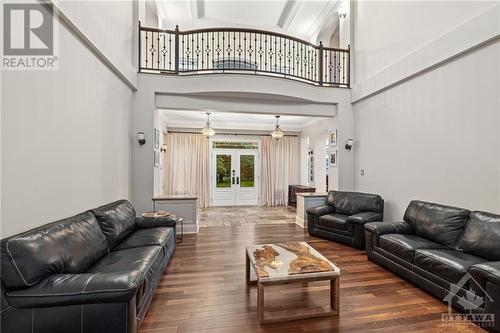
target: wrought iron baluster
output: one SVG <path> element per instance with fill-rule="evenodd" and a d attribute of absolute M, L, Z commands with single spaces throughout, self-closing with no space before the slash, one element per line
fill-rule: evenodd
<path fill-rule="evenodd" d="M 345 63 L 345 52 L 342 52 L 343 56 L 343 60 L 342 73 L 342 81 L 341 83 L 345 84 L 346 80 L 345 82 L 345 66 L 346 68 Z"/>

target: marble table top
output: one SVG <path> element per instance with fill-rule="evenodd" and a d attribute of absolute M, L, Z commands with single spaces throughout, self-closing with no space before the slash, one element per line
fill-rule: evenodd
<path fill-rule="evenodd" d="M 279 281 L 314 278 L 317 277 L 336 276 L 340 275 L 340 269 L 333 264 L 316 250 L 305 242 L 290 242 L 286 243 L 255 245 L 247 246 L 246 250 L 259 281 Z"/>

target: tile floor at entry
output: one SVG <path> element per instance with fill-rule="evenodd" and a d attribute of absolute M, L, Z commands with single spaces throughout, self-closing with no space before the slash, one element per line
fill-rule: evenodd
<path fill-rule="evenodd" d="M 212 207 L 200 209 L 199 214 L 199 227 L 230 226 L 271 224 L 290 223 L 295 223 L 296 211 L 296 207 L 286 206 L 269 207 L 259 206 L 233 206 L 229 207 Z"/>

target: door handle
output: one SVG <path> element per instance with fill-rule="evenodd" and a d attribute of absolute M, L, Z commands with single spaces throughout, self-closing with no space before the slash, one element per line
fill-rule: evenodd
<path fill-rule="evenodd" d="M 232 177 L 232 183 L 234 186 L 235 182 L 235 177 Z"/>
<path fill-rule="evenodd" d="M 239 177 L 236 178 L 236 183 L 239 185 L 240 184 Z"/>

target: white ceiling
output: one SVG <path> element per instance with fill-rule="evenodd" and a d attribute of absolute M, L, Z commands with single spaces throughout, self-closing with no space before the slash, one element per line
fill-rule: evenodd
<path fill-rule="evenodd" d="M 210 121 L 214 129 L 235 130 L 267 130 L 272 131 L 276 123 L 276 119 L 273 115 L 255 114 L 233 113 L 213 112 L 210 116 Z M 159 110 L 161 117 L 166 123 L 168 128 L 197 128 L 201 129 L 205 124 L 207 117 L 206 113 L 201 111 L 169 110 Z M 318 117 L 296 116 L 282 115 L 279 120 L 281 129 L 285 132 L 300 132 L 305 127 L 322 119 Z"/>
<path fill-rule="evenodd" d="M 329 38 L 334 32 L 338 24 L 338 10 L 342 4 L 341 0 L 203 0 L 154 0 L 161 28 L 172 29 L 178 24 L 180 30 L 185 30 L 215 27 L 229 27 L 252 28 L 272 31 L 294 36 L 318 44 L 318 36 Z"/>

